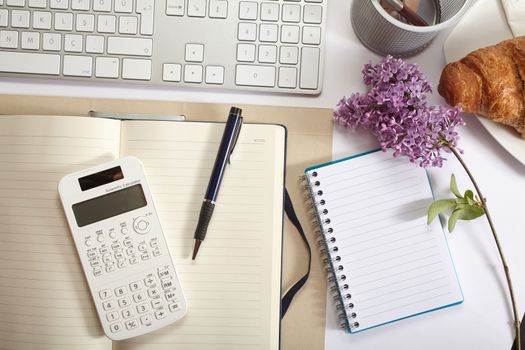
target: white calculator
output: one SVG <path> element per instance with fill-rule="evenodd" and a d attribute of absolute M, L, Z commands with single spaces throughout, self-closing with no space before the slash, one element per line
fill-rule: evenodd
<path fill-rule="evenodd" d="M 184 316 L 188 307 L 155 208 L 145 175 L 141 161 L 134 157 L 126 157 L 121 159 L 68 175 L 61 179 L 58 189 L 71 231 L 104 332 L 111 340 L 121 340 L 151 332 L 174 322 Z"/>

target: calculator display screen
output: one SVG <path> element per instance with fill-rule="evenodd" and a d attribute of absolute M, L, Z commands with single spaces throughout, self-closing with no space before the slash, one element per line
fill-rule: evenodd
<path fill-rule="evenodd" d="M 78 203 L 74 204 L 72 207 L 78 226 L 81 227 L 121 214 L 146 206 L 147 202 L 141 185 L 137 184 L 129 187 Z"/>

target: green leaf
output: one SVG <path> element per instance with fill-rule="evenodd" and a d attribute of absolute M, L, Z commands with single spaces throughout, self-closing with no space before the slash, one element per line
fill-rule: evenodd
<path fill-rule="evenodd" d="M 453 209 L 456 205 L 456 202 L 452 199 L 445 199 L 441 200 L 438 200 L 433 202 L 430 206 L 428 210 L 428 219 L 427 223 L 429 224 L 440 214 L 449 209 Z"/>
<path fill-rule="evenodd" d="M 469 198 L 473 200 L 474 199 L 474 195 L 472 190 L 466 190 L 464 194 L 464 198 Z"/>
<path fill-rule="evenodd" d="M 451 234 L 452 233 L 455 227 L 457 221 L 462 214 L 462 213 L 464 209 L 457 209 L 453 211 L 449 219 L 448 224 L 448 230 Z"/>
<path fill-rule="evenodd" d="M 455 176 L 454 174 L 451 175 L 450 186 L 451 191 L 456 197 L 461 198 L 463 198 L 462 197 L 458 189 Z"/>
<path fill-rule="evenodd" d="M 466 199 L 462 197 L 459 198 L 454 199 L 454 201 L 459 205 L 464 205 L 468 204 L 468 203 L 467 199 Z"/>

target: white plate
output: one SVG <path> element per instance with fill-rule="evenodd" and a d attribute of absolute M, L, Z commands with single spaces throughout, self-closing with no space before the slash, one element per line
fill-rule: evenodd
<path fill-rule="evenodd" d="M 468 11 L 463 18 L 457 25 L 444 43 L 444 50 L 445 58 L 447 62 L 457 61 L 465 56 L 470 52 L 482 47 L 496 44 L 502 41 L 513 37 L 506 20 L 504 11 L 499 0 L 478 0 Z M 521 138 L 514 129 L 500 124 L 495 123 L 483 117 L 478 117 L 483 125 L 494 138 L 511 154 L 519 161 L 525 165 L 525 140 Z"/>

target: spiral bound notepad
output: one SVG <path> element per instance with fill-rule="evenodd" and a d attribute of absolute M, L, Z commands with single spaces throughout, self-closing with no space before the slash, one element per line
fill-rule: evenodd
<path fill-rule="evenodd" d="M 426 172 L 405 159 L 395 158 L 389 153 L 373 151 L 367 153 L 306 169 L 305 178 L 318 225 L 321 244 L 327 255 L 326 261 L 331 272 L 330 279 L 333 283 L 334 298 L 339 304 L 341 326 L 354 333 L 395 321 L 461 303 L 463 298 L 446 240 L 445 234 L 438 220 L 427 226 L 427 209 L 434 198 Z"/>

